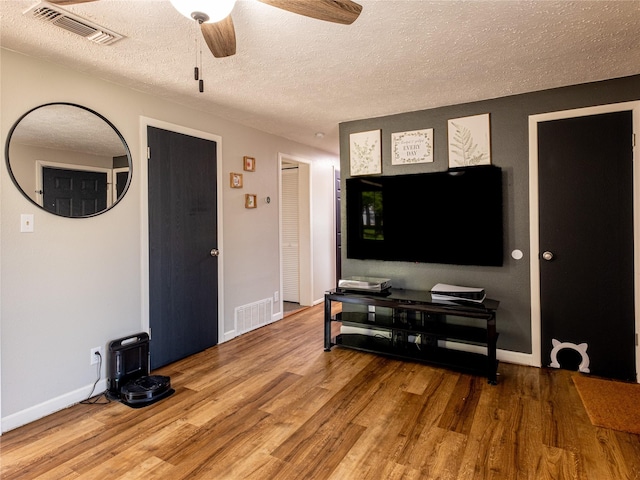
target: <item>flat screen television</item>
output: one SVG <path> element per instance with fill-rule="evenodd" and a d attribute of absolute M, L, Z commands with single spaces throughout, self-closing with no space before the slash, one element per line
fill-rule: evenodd
<path fill-rule="evenodd" d="M 491 165 L 450 169 L 445 172 L 373 177 L 354 177 L 346 179 L 346 194 L 347 258 L 465 265 L 502 266 L 503 260 L 502 173 L 500 168 Z"/>

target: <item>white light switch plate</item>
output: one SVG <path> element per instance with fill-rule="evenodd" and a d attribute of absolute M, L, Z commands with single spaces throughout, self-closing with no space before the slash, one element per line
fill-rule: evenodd
<path fill-rule="evenodd" d="M 34 231 L 34 215 L 32 214 L 21 214 L 20 228 L 20 232 L 26 233 L 30 233 Z"/>

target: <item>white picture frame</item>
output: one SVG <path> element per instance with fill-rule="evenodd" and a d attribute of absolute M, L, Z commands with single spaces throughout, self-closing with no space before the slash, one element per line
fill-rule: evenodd
<path fill-rule="evenodd" d="M 350 134 L 350 176 L 382 174 L 381 143 L 381 130 L 374 130 Z"/>
<path fill-rule="evenodd" d="M 434 161 L 433 152 L 433 129 L 423 129 L 403 132 L 392 133 L 392 165 L 401 165 L 423 163 L 430 163 Z"/>
<path fill-rule="evenodd" d="M 490 137 L 490 122 L 489 113 L 448 120 L 448 139 L 449 161 L 449 168 L 491 164 Z"/>

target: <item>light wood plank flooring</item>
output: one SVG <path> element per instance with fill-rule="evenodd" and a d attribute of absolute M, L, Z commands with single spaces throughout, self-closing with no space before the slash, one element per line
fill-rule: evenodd
<path fill-rule="evenodd" d="M 323 352 L 323 312 L 321 304 L 154 372 L 171 376 L 176 394 L 154 405 L 136 410 L 116 402 L 105 405 L 77 405 L 0 436 L 1 479 L 28 479 L 333 479 L 586 479 L 595 480 L 640 479 L 640 436 L 592 427 L 571 379 L 573 372 L 500 364 L 498 386 L 487 385 L 486 379 L 437 368 L 339 348 Z"/>

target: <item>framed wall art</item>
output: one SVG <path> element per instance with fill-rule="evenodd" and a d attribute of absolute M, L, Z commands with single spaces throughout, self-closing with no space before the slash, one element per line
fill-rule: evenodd
<path fill-rule="evenodd" d="M 392 133 L 392 165 L 400 165 L 420 163 L 429 163 L 434 161 L 433 154 L 433 129 L 425 129 L 412 131 Z"/>
<path fill-rule="evenodd" d="M 245 194 L 245 208 L 249 208 L 249 209 L 258 207 L 257 206 L 257 196 L 254 194 Z"/>
<path fill-rule="evenodd" d="M 243 175 L 240 173 L 232 173 L 234 172 L 230 173 L 230 187 L 233 188 L 242 188 L 243 186 Z"/>
<path fill-rule="evenodd" d="M 471 166 L 478 165 L 491 164 L 490 145 L 490 126 L 489 113 L 478 115 L 448 120 L 449 168 Z"/>
<path fill-rule="evenodd" d="M 374 130 L 372 131 L 362 132 L 350 134 L 350 176 L 378 174 L 382 173 L 381 150 L 381 130 Z"/>
<path fill-rule="evenodd" d="M 245 171 L 251 171 L 251 172 L 255 171 L 255 165 L 256 161 L 254 157 L 244 156 L 243 159 L 243 167 Z"/>

